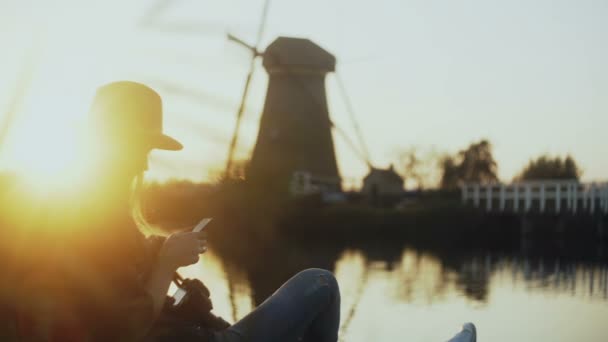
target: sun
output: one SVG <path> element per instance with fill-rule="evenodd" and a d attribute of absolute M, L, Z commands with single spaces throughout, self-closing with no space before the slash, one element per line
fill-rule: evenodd
<path fill-rule="evenodd" d="M 7 143 L 3 149 L 3 168 L 10 170 L 33 194 L 40 194 L 63 193 L 76 191 L 91 181 L 92 172 L 91 167 L 93 157 L 83 124 L 67 115 L 62 115 L 47 112 L 43 115 L 24 115 L 10 130 Z"/>

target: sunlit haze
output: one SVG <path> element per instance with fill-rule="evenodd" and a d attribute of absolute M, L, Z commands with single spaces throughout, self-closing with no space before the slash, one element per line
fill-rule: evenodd
<path fill-rule="evenodd" d="M 601 140 L 608 126 L 608 2 L 551 0 L 523 1 L 470 0 L 464 1 L 305 1 L 271 1 L 262 49 L 279 36 L 307 37 L 337 56 L 337 69 L 348 90 L 374 165 L 385 167 L 397 160 L 398 152 L 414 146 L 452 153 L 483 137 L 492 141 L 501 179 L 508 181 L 532 158 L 544 153 L 559 155 L 571 154 L 583 168 L 583 180 L 605 180 L 608 167 L 608 145 Z M 250 56 L 245 49 L 226 40 L 226 31 L 254 43 L 263 1 L 238 0 L 220 1 L 45 1 L 5 0 L 0 3 L 0 122 L 4 121 L 16 98 L 15 117 L 0 154 L 1 167 L 42 176 L 53 181 L 71 182 L 80 171 L 76 167 L 85 156 L 79 135 L 96 87 L 114 80 L 135 80 L 151 85 L 164 99 L 166 133 L 179 139 L 185 147 L 181 152 L 160 152 L 152 154 L 150 176 L 157 179 L 178 178 L 208 180 L 224 166 Z M 255 142 L 267 81 L 266 71 L 258 63 L 239 140 L 236 158 L 247 159 Z M 368 169 L 334 131 L 339 170 L 346 184 L 357 185 Z M 354 139 L 355 135 L 333 74 L 327 80 L 330 115 Z"/>

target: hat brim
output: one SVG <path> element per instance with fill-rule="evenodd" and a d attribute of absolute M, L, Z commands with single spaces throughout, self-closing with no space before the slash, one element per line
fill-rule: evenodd
<path fill-rule="evenodd" d="M 154 149 L 166 150 L 175 151 L 181 150 L 183 147 L 183 145 L 172 137 L 162 134 L 155 139 L 153 146 Z"/>

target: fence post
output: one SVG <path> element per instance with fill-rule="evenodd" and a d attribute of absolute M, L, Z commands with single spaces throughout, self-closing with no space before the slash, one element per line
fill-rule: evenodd
<path fill-rule="evenodd" d="M 525 187 L 525 212 L 527 212 L 530 210 L 531 206 L 531 202 L 532 198 L 531 193 L 531 188 L 530 184 L 526 184 Z"/>
<path fill-rule="evenodd" d="M 583 187 L 582 198 L 582 202 L 583 210 L 587 210 L 589 206 L 588 200 L 589 196 L 589 189 L 585 187 Z"/>
<path fill-rule="evenodd" d="M 595 183 L 592 183 L 590 187 L 589 193 L 590 209 L 591 214 L 593 214 L 595 209 Z"/>
<path fill-rule="evenodd" d="M 501 213 L 502 212 L 505 210 L 506 194 L 505 185 L 503 184 L 501 184 L 500 193 L 500 200 L 499 205 Z"/>
<path fill-rule="evenodd" d="M 557 183 L 556 185 L 555 194 L 555 207 L 556 213 L 559 213 L 561 208 L 561 189 L 562 185 L 561 183 Z"/>
<path fill-rule="evenodd" d="M 578 187 L 579 187 L 578 183 L 576 183 L 572 185 L 573 193 L 573 202 L 572 207 L 573 213 L 576 213 L 578 205 Z"/>
<path fill-rule="evenodd" d="M 573 191 L 573 187 L 571 182 L 567 184 L 567 207 L 568 211 L 571 211 L 573 206 L 572 199 Z"/>
<path fill-rule="evenodd" d="M 486 187 L 486 210 L 489 211 L 491 210 L 492 206 L 492 185 L 490 184 L 489 183 Z"/>
<path fill-rule="evenodd" d="M 515 212 L 517 213 L 519 209 L 519 183 L 516 183 L 514 186 L 513 195 L 514 201 L 513 205 L 514 211 Z"/>
<path fill-rule="evenodd" d="M 545 191 L 545 185 L 543 182 L 540 186 L 539 205 L 540 211 L 541 213 L 544 212 L 545 208 L 545 198 L 546 200 Z"/>

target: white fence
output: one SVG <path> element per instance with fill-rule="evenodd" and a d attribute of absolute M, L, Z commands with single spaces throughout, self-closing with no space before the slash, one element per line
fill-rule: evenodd
<path fill-rule="evenodd" d="M 592 213 L 599 211 L 605 214 L 608 213 L 608 183 L 594 183 L 584 184 L 574 180 L 558 181 L 529 181 L 510 184 L 495 184 L 483 185 L 472 183 L 461 185 L 462 203 L 472 202 L 475 207 L 484 207 L 488 211 L 496 210 L 501 211 L 524 212 L 534 211 L 545 212 L 570 212 L 575 213 L 581 211 Z"/>

